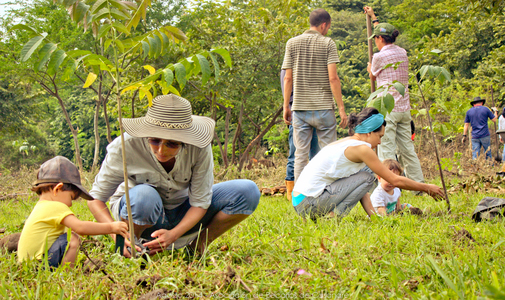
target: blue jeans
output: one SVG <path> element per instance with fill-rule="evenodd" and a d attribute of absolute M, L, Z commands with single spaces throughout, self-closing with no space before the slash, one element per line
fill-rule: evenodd
<path fill-rule="evenodd" d="M 65 253 L 66 248 L 68 243 L 67 238 L 67 233 L 63 233 L 65 234 L 60 235 L 48 250 L 48 265 L 51 267 L 56 268 L 60 265 Z"/>
<path fill-rule="evenodd" d="M 476 139 L 472 138 L 472 158 L 475 159 L 480 155 L 481 151 L 481 147 L 483 147 L 486 154 L 486 159 L 492 160 L 492 158 L 490 148 L 490 136 L 480 138 Z"/>
<path fill-rule="evenodd" d="M 189 202 L 189 198 L 183 203 L 172 210 L 164 209 L 160 195 L 154 187 L 144 184 L 136 186 L 129 190 L 130 200 L 133 222 L 138 225 L 154 225 L 143 231 L 141 237 L 148 240 L 152 240 L 151 234 L 156 230 L 163 229 L 171 230 L 182 220 L 191 206 Z M 217 213 L 221 211 L 227 214 L 244 214 L 248 215 L 253 213 L 259 203 L 260 195 L 259 189 L 255 183 L 249 180 L 241 179 L 214 184 L 212 190 L 213 192 L 211 204 L 206 213 L 200 221 L 184 235 L 188 235 L 206 227 Z M 125 204 L 125 197 L 123 196 L 120 202 L 119 209 L 120 217 L 128 221 L 127 208 Z"/>
<path fill-rule="evenodd" d="M 372 172 L 367 166 L 357 173 L 345 178 L 341 178 L 326 186 L 322 194 L 317 197 L 306 196 L 298 205 L 294 207 L 296 212 L 303 217 L 309 217 L 313 219 L 324 216 L 328 213 L 333 211 L 337 216 L 342 217 L 346 216 L 349 212 L 363 197 L 370 190 L 374 183 L 375 177 Z"/>
<path fill-rule="evenodd" d="M 293 139 L 293 126 L 288 125 L 289 131 L 288 144 L 289 142 L 289 151 L 288 160 L 286 168 L 286 176 L 285 181 L 294 181 L 294 164 L 296 147 L 295 147 Z M 315 127 L 312 134 L 312 139 L 310 144 L 309 161 L 318 153 L 320 149 L 318 144 L 318 140 L 317 135 Z"/>
<path fill-rule="evenodd" d="M 337 140 L 336 125 L 336 120 L 335 113 L 333 109 L 327 110 L 303 111 L 293 111 L 292 114 L 293 136 L 296 149 L 295 154 L 294 172 L 296 181 L 299 176 L 306 165 L 308 165 L 310 148 L 313 134 L 313 130 L 315 127 L 318 138 L 319 145 L 321 149 L 333 142 Z"/>

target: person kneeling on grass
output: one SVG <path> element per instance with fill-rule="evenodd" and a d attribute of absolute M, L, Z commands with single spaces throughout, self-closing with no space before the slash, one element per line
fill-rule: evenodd
<path fill-rule="evenodd" d="M 372 186 L 375 179 L 372 171 L 395 186 L 405 189 L 426 192 L 436 200 L 443 198 L 444 192 L 436 185 L 420 183 L 394 173 L 381 163 L 373 149 L 379 145 L 385 130 L 386 123 L 383 116 L 375 108 L 369 107 L 357 114 L 350 114 L 349 119 L 349 132 L 351 136 L 332 143 L 323 148 L 309 163 L 304 169 L 294 187 L 292 202 L 296 212 L 303 217 L 309 217 L 313 219 L 327 215 L 344 217 L 359 201 L 369 217 L 375 213 L 368 192 Z"/>
<path fill-rule="evenodd" d="M 79 220 L 70 209 L 73 201 L 80 197 L 89 200 L 93 199 L 86 189 L 82 186 L 78 169 L 71 161 L 64 157 L 58 156 L 45 162 L 40 168 L 37 175 L 37 179 L 33 185 L 32 190 L 40 196 L 39 200 L 26 221 L 20 237 L 17 256 L 19 262 L 33 259 L 42 260 L 47 249 L 47 259 L 50 267 L 57 267 L 61 264 L 70 263 L 70 267 L 74 266 L 80 244 L 80 235 L 91 235 L 118 234 L 126 236 L 128 232 L 128 226 L 125 222 L 97 223 Z M 65 227 L 71 228 L 72 232 L 69 244 L 65 231 Z"/>
<path fill-rule="evenodd" d="M 142 245 L 151 256 L 162 251 L 181 248 L 187 246 L 189 251 L 203 253 L 207 245 L 227 231 L 244 220 L 255 211 L 260 199 L 260 193 L 256 184 L 250 180 L 240 179 L 214 184 L 213 167 L 212 141 L 214 134 L 215 121 L 207 117 L 192 115 L 191 102 L 181 97 L 171 94 L 154 98 L 144 117 L 123 120 L 125 132 L 124 145 L 128 176 L 128 185 L 134 232 L 138 251 Z M 124 181 L 121 139 L 117 137 L 107 148 L 107 154 L 90 192 L 95 200 L 88 202 L 88 206 L 98 222 L 107 223 L 117 220 L 128 220 Z M 122 253 L 129 258 L 130 254 L 126 248 Z M 135 242 L 126 240 L 127 247 Z M 110 210 L 105 204 L 110 201 Z"/>
<path fill-rule="evenodd" d="M 372 204 L 377 214 L 382 216 L 403 210 L 403 209 L 412 207 L 412 205 L 405 203 L 401 204 L 399 200 L 401 194 L 401 190 L 390 183 L 383 178 L 379 176 L 378 177 L 379 184 L 370 196 Z M 403 170 L 399 162 L 395 160 L 391 159 L 385 159 L 382 163 L 391 171 L 397 175 L 402 175 Z"/>

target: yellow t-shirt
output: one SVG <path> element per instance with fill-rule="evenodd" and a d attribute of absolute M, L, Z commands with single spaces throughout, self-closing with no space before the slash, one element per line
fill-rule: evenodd
<path fill-rule="evenodd" d="M 21 234 L 18 246 L 18 261 L 22 261 L 30 259 L 41 259 L 44 253 L 45 243 L 47 238 L 47 250 L 65 230 L 65 226 L 61 224 L 62 220 L 73 213 L 67 205 L 61 202 L 55 201 L 39 200 L 25 223 L 23 230 Z"/>

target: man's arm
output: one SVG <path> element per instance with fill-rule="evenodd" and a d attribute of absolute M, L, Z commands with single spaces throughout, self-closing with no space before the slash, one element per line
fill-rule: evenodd
<path fill-rule="evenodd" d="M 336 102 L 341 120 L 340 127 L 344 129 L 347 125 L 347 117 L 344 104 L 342 98 L 341 87 L 341 83 L 337 71 L 336 63 L 328 64 L 328 71 L 331 90 Z M 286 95 L 285 98 L 286 100 Z"/>
<path fill-rule="evenodd" d="M 466 136 L 468 132 L 470 123 L 464 123 L 464 128 L 463 135 Z"/>
<path fill-rule="evenodd" d="M 284 77 L 284 81 L 283 100 L 284 98 L 283 107 L 283 117 L 285 124 L 290 125 L 291 125 L 292 118 L 291 115 L 290 100 L 293 87 L 293 70 L 291 69 L 285 69 L 286 73 Z"/>

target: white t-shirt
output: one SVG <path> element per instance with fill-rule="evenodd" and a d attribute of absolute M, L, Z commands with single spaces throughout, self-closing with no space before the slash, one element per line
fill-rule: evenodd
<path fill-rule="evenodd" d="M 370 143 L 353 139 L 349 139 L 338 143 L 327 145 L 313 158 L 303 170 L 296 182 L 293 191 L 300 193 L 306 196 L 317 197 L 322 194 L 326 186 L 341 178 L 346 178 L 358 172 L 367 165 L 364 163 L 356 163 L 351 161 L 345 157 L 344 153 L 347 148 L 351 146 L 365 145 L 371 147 Z"/>
<path fill-rule="evenodd" d="M 396 208 L 396 205 L 400 196 L 401 196 L 401 192 L 399 188 L 395 188 L 392 196 L 384 190 L 380 184 L 379 184 L 370 197 L 373 207 L 377 212 L 378 208 L 383 206 L 386 207 L 386 211 L 388 214 L 394 212 Z"/>
<path fill-rule="evenodd" d="M 500 114 L 498 121 L 499 121 L 498 125 L 498 129 L 501 130 L 505 130 L 505 118 L 501 115 Z"/>

